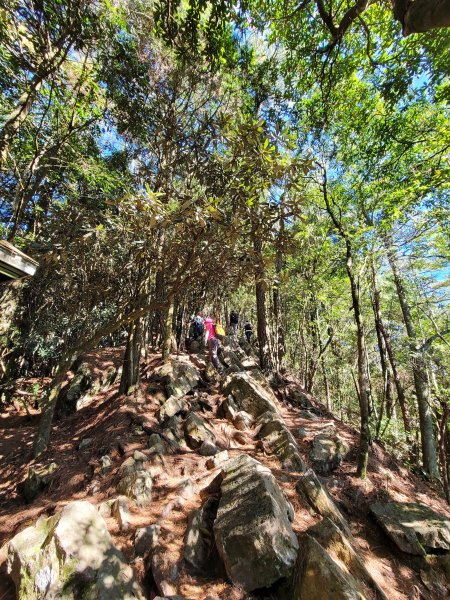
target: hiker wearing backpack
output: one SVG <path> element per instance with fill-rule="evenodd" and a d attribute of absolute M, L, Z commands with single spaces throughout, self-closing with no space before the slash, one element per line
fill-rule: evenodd
<path fill-rule="evenodd" d="M 229 319 L 231 331 L 233 338 L 236 338 L 238 329 L 239 317 L 238 313 L 234 310 L 232 310 L 230 314 L 230 319 Z"/>
<path fill-rule="evenodd" d="M 224 333 L 223 329 L 220 323 L 216 323 L 215 319 L 208 317 L 204 320 L 205 334 L 205 342 L 208 346 L 210 359 L 213 365 L 216 370 L 221 371 L 223 368 L 218 357 L 218 351 L 220 347 L 220 339 Z"/>
<path fill-rule="evenodd" d="M 197 339 L 202 337 L 204 333 L 204 321 L 203 317 L 200 312 L 197 316 L 195 316 L 192 322 L 192 336 L 194 340 L 198 340 Z"/>
<path fill-rule="evenodd" d="M 244 325 L 244 330 L 248 343 L 251 343 L 251 340 L 253 332 L 253 328 L 250 322 L 251 321 L 246 321 L 246 323 Z"/>

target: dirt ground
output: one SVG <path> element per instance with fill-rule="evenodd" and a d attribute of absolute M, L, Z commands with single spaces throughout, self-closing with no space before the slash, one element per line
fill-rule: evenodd
<path fill-rule="evenodd" d="M 146 450 L 147 435 L 137 425 L 135 414 L 149 427 L 158 430 L 159 426 L 155 413 L 159 407 L 154 386 L 148 391 L 148 383 L 144 380 L 141 385 L 140 402 L 118 395 L 118 384 L 94 397 L 89 405 L 69 417 L 54 424 L 50 446 L 37 462 L 32 457 L 32 444 L 40 413 L 30 405 L 26 408 L 15 406 L 0 414 L 0 549 L 0 600 L 15 599 L 14 587 L 5 571 L 4 544 L 22 529 L 34 523 L 41 514 L 50 515 L 74 499 L 85 499 L 97 505 L 105 500 L 116 496 L 117 470 L 124 459 L 137 449 Z M 349 522 L 360 554 L 372 576 L 390 600 L 432 598 L 415 571 L 396 550 L 369 515 L 369 503 L 376 500 L 395 500 L 403 502 L 422 502 L 450 517 L 449 506 L 435 492 L 401 465 L 376 443 L 371 450 L 367 481 L 355 476 L 358 433 L 338 420 L 332 419 L 321 405 L 316 406 L 323 413 L 315 420 L 300 418 L 298 409 L 281 401 L 281 413 L 300 446 L 306 464 L 314 436 L 333 420 L 338 434 L 345 439 L 351 450 L 340 466 L 326 481 L 328 489 Z M 137 528 L 156 523 L 161 524 L 161 542 L 164 546 L 168 563 L 177 567 L 176 592 L 191 600 L 202 600 L 209 595 L 225 600 L 237 600 L 248 597 L 224 580 L 195 578 L 184 570 L 182 558 L 183 540 L 189 514 L 202 503 L 200 493 L 212 477 L 205 467 L 206 458 L 187 448 L 183 453 L 164 456 L 164 464 L 151 467 L 154 484 L 150 506 L 140 509 L 131 504 L 131 522 L 129 531 L 120 531 L 114 518 L 107 519 L 107 525 L 115 543 L 123 552 L 144 584 L 148 598 L 154 598 L 156 591 L 152 582 L 144 579 L 145 569 L 141 559 L 133 559 L 133 533 Z M 282 470 L 275 457 L 269 455 L 248 435 L 236 442 L 229 422 L 217 416 L 217 408 L 223 399 L 216 382 L 201 390 L 205 401 L 204 418 L 208 419 L 221 445 L 233 456 L 246 452 L 269 467 L 291 502 L 295 511 L 294 529 L 299 535 L 318 521 L 301 503 L 295 488 L 298 475 Z M 52 461 L 57 462 L 58 470 L 49 488 L 29 504 L 25 504 L 16 487 L 24 480 L 31 466 L 45 464 Z M 105 349 L 89 355 L 88 360 L 95 368 L 97 375 L 106 372 L 107 368 L 120 362 L 121 351 Z M 106 453 L 113 459 L 113 470 L 105 475 L 99 474 L 99 458 Z M 188 478 L 193 482 L 195 492 L 192 497 L 180 500 L 180 487 Z M 149 376 L 160 359 L 156 356 L 149 356 L 147 372 Z M 78 451 L 80 441 L 87 437 L 92 438 L 92 444 Z M 297 435 L 300 427 L 306 429 L 307 436 Z"/>

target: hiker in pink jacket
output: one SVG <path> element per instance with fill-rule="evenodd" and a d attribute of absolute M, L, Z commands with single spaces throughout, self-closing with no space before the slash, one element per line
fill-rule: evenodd
<path fill-rule="evenodd" d="M 220 362 L 218 358 L 218 351 L 220 344 L 219 340 L 216 335 L 215 328 L 215 320 L 209 316 L 204 320 L 205 334 L 205 342 L 208 346 L 210 359 L 212 363 L 216 370 L 221 371 L 222 367 Z"/>

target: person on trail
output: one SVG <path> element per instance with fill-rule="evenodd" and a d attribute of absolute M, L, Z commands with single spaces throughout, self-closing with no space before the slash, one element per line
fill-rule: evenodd
<path fill-rule="evenodd" d="M 253 332 L 253 328 L 250 322 L 251 321 L 246 321 L 246 323 L 244 325 L 244 330 L 248 343 L 251 343 L 251 340 Z"/>
<path fill-rule="evenodd" d="M 220 342 L 216 334 L 215 326 L 216 324 L 214 318 L 208 317 L 204 320 L 205 336 L 205 343 L 208 346 L 210 359 L 213 365 L 216 370 L 221 371 L 222 367 L 218 357 L 218 351 L 220 346 Z"/>
<path fill-rule="evenodd" d="M 234 310 L 232 310 L 230 314 L 230 325 L 231 331 L 233 338 L 236 338 L 238 329 L 239 317 L 238 313 Z"/>
<path fill-rule="evenodd" d="M 194 340 L 198 340 L 197 339 L 202 337 L 204 333 L 204 321 L 203 317 L 200 312 L 197 316 L 195 316 L 192 322 L 192 336 Z"/>

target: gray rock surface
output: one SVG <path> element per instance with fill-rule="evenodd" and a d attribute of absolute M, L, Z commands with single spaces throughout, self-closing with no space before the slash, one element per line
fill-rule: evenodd
<path fill-rule="evenodd" d="M 332 558 L 343 563 L 350 574 L 356 579 L 362 582 L 375 593 L 375 597 L 379 600 L 388 600 L 385 594 L 371 576 L 364 563 L 353 547 L 351 542 L 339 527 L 327 517 L 308 530 L 308 534 L 316 539 L 322 547 Z"/>
<path fill-rule="evenodd" d="M 340 437 L 332 433 L 321 433 L 314 438 L 313 445 L 310 455 L 314 470 L 321 475 L 328 475 L 339 466 L 343 458 L 348 451 L 348 447 Z"/>
<path fill-rule="evenodd" d="M 265 419 L 265 423 L 261 428 L 258 437 L 268 443 L 272 451 L 282 463 L 284 468 L 291 471 L 302 472 L 306 470 L 306 466 L 301 458 L 298 446 L 294 437 L 284 423 L 280 416 L 271 420 Z"/>
<path fill-rule="evenodd" d="M 339 527 L 347 536 L 351 537 L 351 532 L 348 523 L 317 477 L 313 470 L 309 469 L 305 474 L 299 477 L 296 486 L 297 491 L 305 504 L 313 513 L 322 515 L 323 517 L 327 517 Z"/>
<path fill-rule="evenodd" d="M 30 467 L 27 474 L 27 478 L 18 486 L 18 490 L 24 498 L 26 502 L 31 502 L 41 493 L 47 488 L 55 476 L 59 467 L 55 461 L 42 466 Z"/>
<path fill-rule="evenodd" d="M 209 440 L 205 440 L 200 447 L 198 451 L 200 455 L 205 456 L 213 456 L 219 452 L 218 448 L 214 443 Z"/>
<path fill-rule="evenodd" d="M 94 438 L 83 438 L 78 445 L 78 450 L 82 450 L 92 445 L 93 439 Z"/>
<path fill-rule="evenodd" d="M 293 576 L 290 600 L 370 600 L 372 594 L 368 594 L 363 585 L 352 576 L 338 561 L 334 560 L 322 546 L 313 537 L 306 536 L 302 540 Z"/>
<path fill-rule="evenodd" d="M 209 498 L 200 508 L 192 512 L 189 519 L 185 537 L 184 557 L 189 569 L 192 573 L 210 573 L 219 562 L 213 532 L 213 525 L 217 514 L 218 502 L 215 498 Z"/>
<path fill-rule="evenodd" d="M 233 422 L 235 427 L 239 430 L 244 431 L 252 428 L 254 422 L 254 418 L 250 414 L 245 411 L 239 411 L 235 416 Z"/>
<path fill-rule="evenodd" d="M 164 384 L 168 397 L 180 398 L 196 387 L 199 383 L 201 377 L 200 370 L 192 364 L 178 359 L 171 359 L 153 372 L 153 377 L 156 381 L 160 381 Z"/>
<path fill-rule="evenodd" d="M 93 384 L 93 375 L 90 366 L 86 363 L 82 363 L 78 368 L 73 378 L 62 388 L 58 395 L 56 406 L 56 414 L 60 417 L 66 416 L 75 412 L 79 407 L 80 400 L 82 400 Z M 97 390 L 101 388 L 99 381 L 97 385 Z"/>
<path fill-rule="evenodd" d="M 130 526 L 130 521 L 131 517 L 126 496 L 119 496 L 114 502 L 111 507 L 111 515 L 115 518 L 118 523 L 121 530 L 124 531 L 128 530 Z"/>
<path fill-rule="evenodd" d="M 154 524 L 146 527 L 137 529 L 135 535 L 134 541 L 135 547 L 135 556 L 144 556 L 153 551 L 158 543 L 158 539 L 161 529 L 160 525 Z"/>
<path fill-rule="evenodd" d="M 241 373 L 233 373 L 226 378 L 222 390 L 225 395 L 231 394 L 235 400 L 240 410 L 244 410 L 254 417 L 257 417 L 267 411 L 274 413 L 278 413 L 277 400 L 273 392 L 254 377 L 245 371 Z"/>
<path fill-rule="evenodd" d="M 7 546 L 7 569 L 16 586 L 17 597 L 29 600 L 53 599 L 108 600 L 144 600 L 144 595 L 134 576 L 131 567 L 125 563 L 122 553 L 113 545 L 104 521 L 94 506 L 88 502 L 78 501 L 69 504 L 59 513 L 52 517 L 39 519 L 36 524 L 23 530 L 12 539 Z"/>
<path fill-rule="evenodd" d="M 189 408 L 189 403 L 186 399 L 182 397 L 170 396 L 166 401 L 161 407 L 159 413 L 159 419 L 161 423 L 168 418 L 172 417 L 178 413 L 187 411 Z"/>
<path fill-rule="evenodd" d="M 184 429 L 186 440 L 191 447 L 195 449 L 200 447 L 206 441 L 213 443 L 215 442 L 216 438 L 214 434 L 203 419 L 194 413 L 190 413 L 187 417 L 184 425 Z"/>
<path fill-rule="evenodd" d="M 245 454 L 225 463 L 223 480 L 221 484 L 222 494 L 214 527 L 216 543 L 227 573 L 232 582 L 248 591 L 263 587 L 268 587 L 281 578 L 289 575 L 296 560 L 298 543 L 288 518 L 290 510 L 285 498 L 269 469 Z"/>
<path fill-rule="evenodd" d="M 409 554 L 423 556 L 429 553 L 441 552 L 450 550 L 450 519 L 434 511 L 428 506 L 417 503 L 410 503 L 390 502 L 386 503 L 376 502 L 370 505 L 371 512 L 378 523 L 399 549 Z"/>
<path fill-rule="evenodd" d="M 227 450 L 223 450 L 215 455 L 214 457 L 208 459 L 205 464 L 207 469 L 210 470 L 214 469 L 220 466 L 225 462 L 229 460 L 229 455 Z"/>
<path fill-rule="evenodd" d="M 144 460 L 136 460 L 134 457 L 130 457 L 122 463 L 119 471 L 120 475 L 120 479 L 117 488 L 118 492 L 135 501 L 138 506 L 143 506 L 148 504 L 151 500 L 151 492 L 153 483 L 150 472 L 147 468 Z M 143 459 L 147 457 L 141 453 Z"/>

